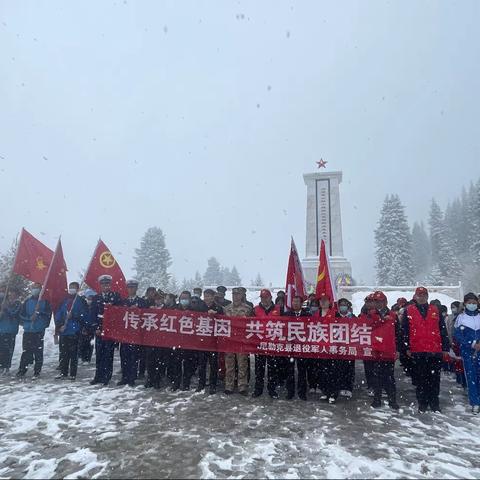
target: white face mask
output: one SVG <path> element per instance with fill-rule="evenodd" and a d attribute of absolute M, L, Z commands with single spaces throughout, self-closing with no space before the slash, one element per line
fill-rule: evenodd
<path fill-rule="evenodd" d="M 32 288 L 31 290 L 31 294 L 34 296 L 38 296 L 40 293 L 41 289 L 39 288 Z"/>
<path fill-rule="evenodd" d="M 75 288 L 69 288 L 68 291 L 69 295 L 76 295 L 78 290 Z"/>

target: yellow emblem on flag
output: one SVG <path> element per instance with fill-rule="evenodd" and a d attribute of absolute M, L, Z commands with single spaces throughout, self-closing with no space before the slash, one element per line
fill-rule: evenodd
<path fill-rule="evenodd" d="M 104 267 L 107 268 L 111 268 L 115 265 L 116 261 L 112 255 L 109 251 L 105 251 L 100 255 L 99 260 L 100 264 Z"/>
<path fill-rule="evenodd" d="M 322 271 L 318 276 L 317 278 L 317 282 L 321 281 L 325 278 L 326 274 L 326 271 L 325 266 Z"/>
<path fill-rule="evenodd" d="M 44 262 L 43 257 L 37 257 L 36 260 L 36 267 L 38 270 L 42 270 L 46 268 L 47 268 Z"/>

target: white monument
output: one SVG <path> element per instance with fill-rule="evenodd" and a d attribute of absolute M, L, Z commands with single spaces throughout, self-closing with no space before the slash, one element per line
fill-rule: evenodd
<path fill-rule="evenodd" d="M 336 281 L 341 276 L 351 278 L 352 271 L 350 262 L 344 257 L 343 246 L 339 185 L 342 180 L 342 172 L 317 172 L 304 175 L 304 180 L 307 187 L 306 244 L 306 257 L 302 260 L 302 264 L 306 281 L 311 284 L 316 285 L 316 277 L 318 268 L 321 238 L 325 240 L 327 253 L 330 262 L 332 281 Z"/>

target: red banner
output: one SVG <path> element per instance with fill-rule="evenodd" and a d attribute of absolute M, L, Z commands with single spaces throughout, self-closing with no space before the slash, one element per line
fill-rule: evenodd
<path fill-rule="evenodd" d="M 368 318 L 310 317 L 232 317 L 177 310 L 146 309 L 106 306 L 103 321 L 103 337 L 120 342 L 151 346 L 177 348 L 196 350 L 313 358 L 330 358 L 350 360 L 359 359 L 374 359 L 393 360 L 396 352 L 394 325 L 393 321 L 377 322 Z"/>

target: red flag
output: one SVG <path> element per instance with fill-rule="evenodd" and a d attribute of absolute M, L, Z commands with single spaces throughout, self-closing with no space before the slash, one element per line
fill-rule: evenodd
<path fill-rule="evenodd" d="M 110 275 L 112 278 L 112 290 L 119 292 L 122 297 L 127 297 L 128 294 L 126 286 L 126 281 L 123 273 L 119 265 L 110 251 L 103 241 L 99 240 L 84 278 L 84 282 L 91 288 L 100 293 L 100 286 L 98 282 L 98 277 L 102 275 Z"/>
<path fill-rule="evenodd" d="M 303 271 L 294 240 L 292 237 L 291 244 L 291 249 L 288 264 L 286 283 L 286 307 L 290 309 L 292 306 L 292 301 L 294 296 L 299 295 L 305 299 L 306 295 L 305 281 Z"/>
<path fill-rule="evenodd" d="M 322 238 L 320 251 L 319 264 L 317 278 L 316 293 L 316 297 L 319 298 L 322 294 L 326 294 L 330 299 L 331 303 L 336 302 L 336 292 L 331 280 L 330 268 L 328 258 L 326 252 L 325 242 Z"/>
<path fill-rule="evenodd" d="M 16 274 L 22 276 L 30 281 L 43 284 L 53 257 L 53 251 L 46 246 L 23 228 L 21 234 L 12 271 Z"/>
<path fill-rule="evenodd" d="M 50 303 L 53 313 L 58 309 L 68 293 L 67 284 L 67 279 L 66 275 L 67 269 L 63 254 L 63 251 L 60 238 L 59 239 L 50 265 L 43 286 L 39 299 L 40 300 L 46 300 Z"/>

